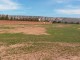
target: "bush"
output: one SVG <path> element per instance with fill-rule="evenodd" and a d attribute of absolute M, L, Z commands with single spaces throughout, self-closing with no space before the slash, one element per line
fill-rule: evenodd
<path fill-rule="evenodd" d="M 56 23 L 56 21 L 52 21 L 52 23 Z"/>
<path fill-rule="evenodd" d="M 79 24 L 79 22 L 76 22 L 76 24 Z"/>
<path fill-rule="evenodd" d="M 69 22 L 64 22 L 66 24 Z"/>
<path fill-rule="evenodd" d="M 70 24 L 74 24 L 74 22 L 70 22 Z"/>
<path fill-rule="evenodd" d="M 61 23 L 61 21 L 56 22 L 59 23 Z"/>

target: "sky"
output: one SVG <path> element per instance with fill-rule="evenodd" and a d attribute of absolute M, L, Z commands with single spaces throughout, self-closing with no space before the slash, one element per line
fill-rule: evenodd
<path fill-rule="evenodd" d="M 55 17 L 80 17 L 80 0 L 0 0 L 0 14 L 16 15 L 24 15 L 29 16 L 27 15 L 32 16 L 40 16 Z"/>

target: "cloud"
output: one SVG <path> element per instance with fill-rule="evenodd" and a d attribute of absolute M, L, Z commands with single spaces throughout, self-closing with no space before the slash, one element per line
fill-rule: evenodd
<path fill-rule="evenodd" d="M 80 14 L 80 9 L 60 9 L 56 10 L 57 13 L 66 14 Z"/>
<path fill-rule="evenodd" d="M 79 7 L 71 5 L 67 5 L 64 7 L 71 8 L 77 8 Z"/>
<path fill-rule="evenodd" d="M 67 3 L 75 1 L 80 1 L 80 0 L 66 0 L 68 1 L 64 0 L 52 0 L 50 1 L 55 1 L 57 3 Z"/>
<path fill-rule="evenodd" d="M 14 2 L 11 0 L 0 0 L 0 11 L 3 10 L 15 10 L 19 8 L 18 4 Z"/>
<path fill-rule="evenodd" d="M 55 1 L 58 3 L 63 3 L 65 1 L 58 0 L 60 1 Z"/>
<path fill-rule="evenodd" d="M 62 3 L 70 1 L 70 0 L 65 1 L 67 0 L 47 0 L 51 2 Z"/>
<path fill-rule="evenodd" d="M 78 4 L 79 5 L 75 4 L 72 3 L 76 2 L 79 2 L 80 0 L 66 0 L 68 1 L 64 0 L 56 0 L 57 3 L 60 3 L 64 4 L 64 7 L 63 5 L 62 7 L 58 9 L 55 9 L 53 10 L 57 12 L 55 13 L 64 14 L 80 14 L 80 5 Z M 66 4 L 63 3 L 68 3 Z"/>
<path fill-rule="evenodd" d="M 66 1 L 64 0 L 57 0 L 54 2 L 59 3 L 64 3 Z"/>

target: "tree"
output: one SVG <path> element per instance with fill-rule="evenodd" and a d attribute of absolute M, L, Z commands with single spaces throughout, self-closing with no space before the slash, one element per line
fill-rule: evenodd
<path fill-rule="evenodd" d="M 13 20 L 13 17 L 11 17 L 10 20 Z"/>
<path fill-rule="evenodd" d="M 57 23 L 61 23 L 61 21 L 57 21 Z"/>
<path fill-rule="evenodd" d="M 9 20 L 8 16 L 7 14 L 4 18 L 5 20 Z"/>
<path fill-rule="evenodd" d="M 79 24 L 79 22 L 76 22 L 76 24 Z"/>
<path fill-rule="evenodd" d="M 69 23 L 65 21 L 64 23 L 66 24 Z"/>

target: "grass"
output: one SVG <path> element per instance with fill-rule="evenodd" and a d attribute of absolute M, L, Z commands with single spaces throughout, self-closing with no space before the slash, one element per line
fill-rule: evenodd
<path fill-rule="evenodd" d="M 50 25 L 38 25 L 41 26 L 46 27 L 47 31 L 47 33 L 51 34 L 49 35 L 28 35 L 20 33 L 11 34 L 9 33 L 0 34 L 0 42 L 3 42 L 9 44 L 13 44 L 25 42 L 80 42 L 80 29 L 77 28 L 80 28 L 80 25 L 76 24 L 69 24 L 68 27 L 66 23 L 66 25 L 62 24 L 52 24 Z M 62 25 L 64 27 L 59 27 L 59 25 Z M 27 26 L 27 25 L 26 24 L 26 26 Z M 55 28 L 55 26 L 56 26 L 56 27 Z M 3 26 L 3 28 L 4 28 L 4 27 Z M 11 27 L 10 26 L 10 28 L 11 28 Z"/>
<path fill-rule="evenodd" d="M 59 55 L 60 56 L 65 56 L 63 55 L 68 56 L 66 55 L 71 56 L 78 56 L 78 55 L 80 52 L 80 47 L 76 47 L 66 46 L 61 46 L 57 44 L 53 43 L 55 44 L 51 43 L 33 43 L 32 45 L 27 47 L 27 46 L 15 48 L 11 48 L 7 50 L 9 55 L 16 54 L 20 54 L 21 53 L 26 54 L 40 52 L 41 51 L 42 52 L 46 52 L 54 56 L 55 53 Z"/>
<path fill-rule="evenodd" d="M 0 27 L 0 29 L 14 29 L 14 27 Z"/>
<path fill-rule="evenodd" d="M 9 56 L 17 54 L 21 55 L 22 54 L 29 54 L 30 52 L 31 56 L 34 52 L 35 53 L 39 56 L 40 55 L 38 54 L 43 54 L 41 55 L 40 56 L 44 57 L 43 60 L 54 60 L 51 58 L 55 58 L 56 56 L 61 57 L 66 57 L 75 56 L 79 56 L 80 52 L 80 45 L 76 46 L 73 44 L 75 46 L 66 46 L 68 45 L 64 46 L 62 45 L 61 47 L 61 45 L 57 43 L 57 44 L 53 42 L 59 42 L 63 43 L 61 42 L 74 43 L 80 43 L 80 25 L 78 24 L 51 24 L 47 25 L 37 25 L 40 26 L 44 27 L 48 30 L 46 32 L 51 35 L 31 35 L 19 33 L 12 33 L 14 34 L 10 33 L 12 34 L 8 33 L 0 34 L 0 42 L 1 42 L 6 43 L 4 47 L 8 49 L 4 50 L 6 49 L 3 50 L 7 53 L 3 55 L 5 59 L 5 55 L 6 56 L 9 58 L 12 58 L 7 56 Z M 28 44 L 28 43 L 33 45 L 27 46 L 26 45 L 21 47 L 11 48 L 9 46 L 17 44 L 23 44 L 21 43 Z M 44 52 L 45 53 L 51 54 L 45 57 Z M 0 28 L 2 29 L 5 27 L 3 26 Z M 46 42 L 52 42 L 50 43 L 44 43 Z M 9 28 L 5 28 L 7 29 L 11 28 L 10 26 Z M 44 42 L 42 43 L 37 43 L 39 42 Z M 26 26 L 30 26 L 28 25 L 23 25 Z M 33 43 L 29 43 L 30 42 L 31 42 Z M 0 44 L 1 47 L 1 43 Z"/>

